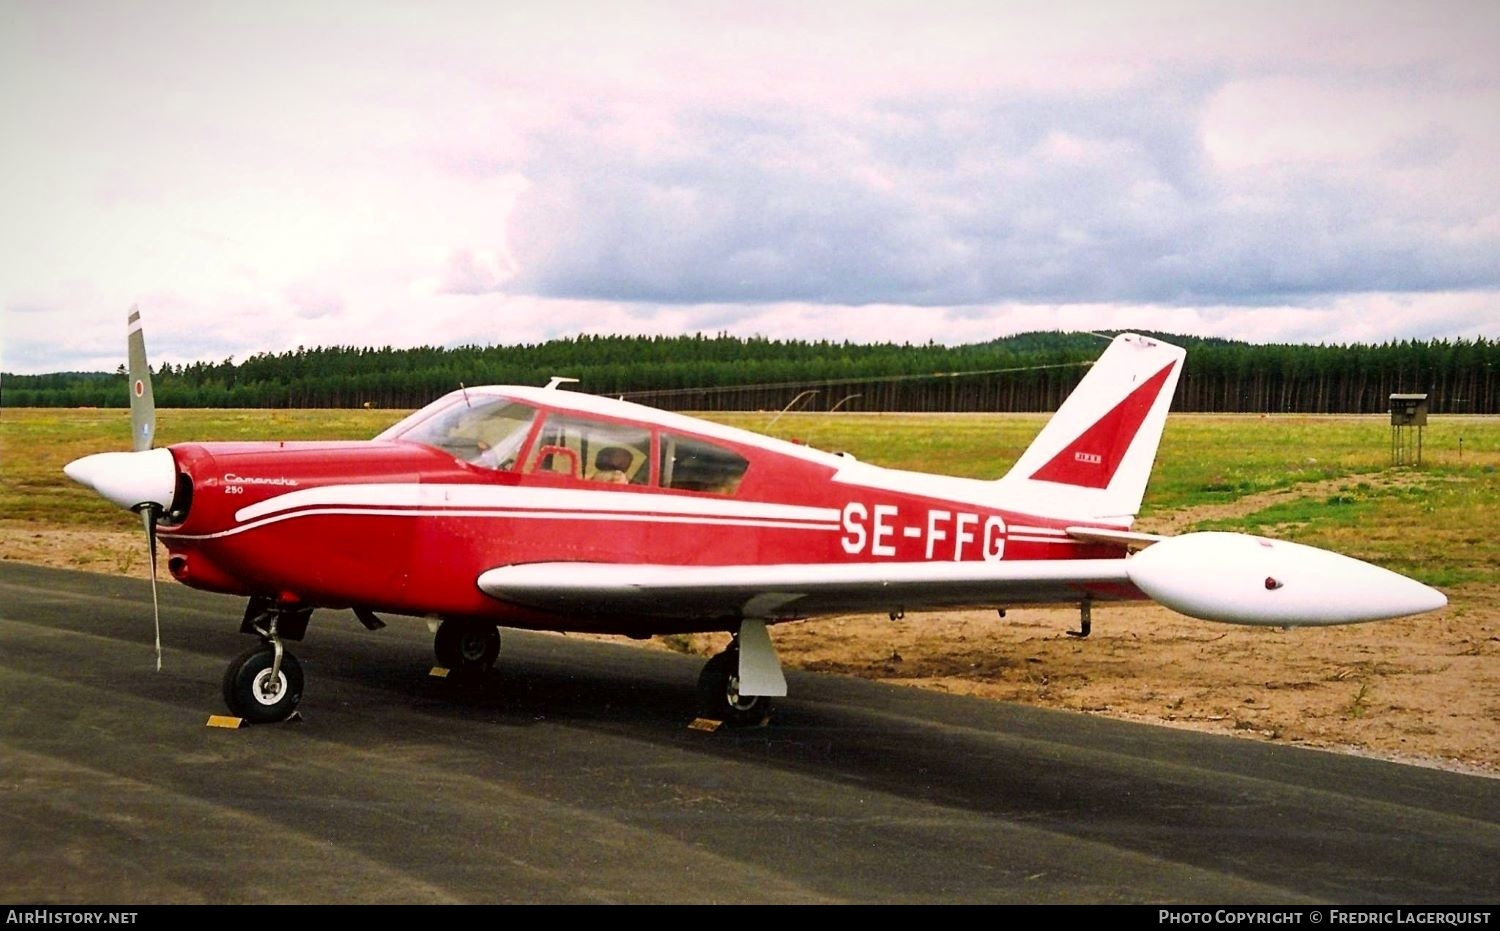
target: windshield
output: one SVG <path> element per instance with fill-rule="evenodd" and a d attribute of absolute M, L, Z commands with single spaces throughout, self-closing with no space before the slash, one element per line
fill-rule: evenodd
<path fill-rule="evenodd" d="M 421 443 L 441 449 L 464 461 L 490 468 L 508 470 L 515 468 L 519 454 L 536 416 L 535 408 L 503 398 L 487 398 L 471 403 L 456 403 L 417 423 L 393 438 Z"/>

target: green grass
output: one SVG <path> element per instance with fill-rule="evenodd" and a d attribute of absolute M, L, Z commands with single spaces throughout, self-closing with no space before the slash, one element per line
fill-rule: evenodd
<path fill-rule="evenodd" d="M 1167 424 L 1147 498 L 1149 507 L 1170 509 L 1235 500 L 1244 496 L 1347 475 L 1386 471 L 1391 468 L 1391 429 L 1385 416 L 1282 416 L 1174 415 Z M 1500 465 L 1500 419 L 1479 417 L 1436 418 L 1424 432 L 1422 472 Z"/>
<path fill-rule="evenodd" d="M 63 476 L 62 469 L 68 461 L 95 452 L 130 449 L 129 412 L 111 409 L 4 409 L 0 412 L 0 517 L 55 526 L 90 526 L 119 529 L 138 526 L 136 519 Z M 173 409 L 158 413 L 156 446 L 189 441 L 244 440 L 363 439 L 372 436 L 402 417 L 406 412 L 378 411 L 301 411 Z"/>
<path fill-rule="evenodd" d="M 1350 553 L 1439 585 L 1500 580 L 1500 417 L 1435 417 L 1425 431 L 1421 468 L 1390 466 L 1390 427 L 1384 417 L 1175 415 L 1168 422 L 1142 516 L 1237 502 L 1248 496 L 1286 489 L 1288 494 L 1242 515 L 1199 521 L 1194 529 L 1229 529 L 1276 536 Z M 890 467 L 984 478 L 1000 477 L 1045 423 L 1046 415 L 787 414 L 768 432 L 822 448 L 848 451 L 863 460 Z M 61 470 L 66 461 L 93 452 L 128 448 L 128 414 L 119 410 L 5 409 L 0 415 L 0 518 L 44 525 L 133 529 L 136 520 L 66 479 Z M 190 440 L 367 439 L 404 415 L 403 411 L 162 410 L 158 418 L 158 446 Z M 775 414 L 711 414 L 712 420 L 764 432 Z"/>

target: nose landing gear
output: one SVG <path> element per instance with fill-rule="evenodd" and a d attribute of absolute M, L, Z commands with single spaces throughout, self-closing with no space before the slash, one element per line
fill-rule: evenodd
<path fill-rule="evenodd" d="M 251 723 L 269 723 L 287 720 L 295 711 L 300 701 L 304 682 L 302 669 L 295 656 L 284 651 L 280 642 L 260 644 L 237 657 L 226 670 L 223 680 L 223 693 L 226 704 L 235 715 Z"/>
<path fill-rule="evenodd" d="M 283 645 L 283 638 L 301 640 L 310 619 L 312 609 L 279 607 L 267 599 L 257 597 L 250 600 L 241 631 L 258 635 L 262 642 L 239 656 L 229 664 L 222 681 L 223 698 L 231 713 L 251 723 L 271 723 L 288 720 L 295 712 L 302 696 L 304 678 L 300 663 Z"/>

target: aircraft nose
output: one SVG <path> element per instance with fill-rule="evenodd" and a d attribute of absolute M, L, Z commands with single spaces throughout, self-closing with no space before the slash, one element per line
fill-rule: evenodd
<path fill-rule="evenodd" d="M 71 479 L 94 490 L 104 498 L 130 511 L 148 503 L 165 510 L 170 510 L 176 490 L 177 470 L 170 449 L 159 448 L 136 452 L 112 452 L 89 455 L 68 463 L 64 468 L 65 474 Z"/>

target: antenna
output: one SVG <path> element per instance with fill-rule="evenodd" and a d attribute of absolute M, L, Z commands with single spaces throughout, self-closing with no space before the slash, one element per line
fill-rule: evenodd
<path fill-rule="evenodd" d="M 764 429 L 768 430 L 772 426 L 787 412 L 804 398 L 819 393 L 816 389 L 809 389 L 800 393 L 777 414 Z"/>
<path fill-rule="evenodd" d="M 862 397 L 862 394 L 857 393 L 847 395 L 830 408 L 828 412 L 831 413 L 837 410 L 848 401 Z"/>
<path fill-rule="evenodd" d="M 466 387 L 462 381 L 460 383 L 460 388 L 465 401 L 466 407 L 471 409 L 472 405 L 467 394 Z"/>

